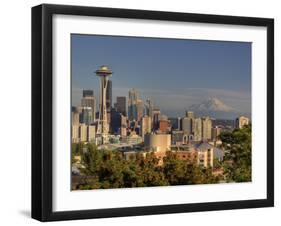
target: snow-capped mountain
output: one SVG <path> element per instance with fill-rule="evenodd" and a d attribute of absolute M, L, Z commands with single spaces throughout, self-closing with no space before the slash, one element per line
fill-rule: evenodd
<path fill-rule="evenodd" d="M 190 106 L 188 109 L 189 110 L 195 112 L 197 115 L 202 116 L 208 116 L 216 118 L 226 118 L 224 119 L 236 117 L 237 113 L 238 113 L 235 109 L 230 106 L 227 105 L 220 100 L 216 98 L 208 98 L 208 99 L 199 104 L 195 104 Z"/>
<path fill-rule="evenodd" d="M 212 111 L 218 111 L 227 112 L 231 112 L 236 111 L 233 108 L 227 105 L 220 100 L 216 98 L 208 98 L 208 99 L 199 104 L 192 105 L 189 109 L 195 111 L 207 111 L 205 112 Z"/>

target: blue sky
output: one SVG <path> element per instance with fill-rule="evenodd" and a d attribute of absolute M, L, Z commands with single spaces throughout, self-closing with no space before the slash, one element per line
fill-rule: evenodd
<path fill-rule="evenodd" d="M 206 41 L 198 40 L 169 39 L 91 35 L 79 35 L 73 34 L 71 43 L 72 59 L 72 105 L 79 105 L 82 94 L 82 89 L 93 89 L 97 97 L 99 90 L 99 81 L 93 72 L 101 65 L 108 65 L 114 73 L 111 78 L 113 86 L 113 100 L 115 101 L 116 96 L 128 96 L 128 92 L 130 88 L 135 88 L 139 90 L 143 99 L 148 97 L 154 100 L 155 104 L 165 113 L 172 116 L 177 116 L 191 105 L 199 103 L 210 97 L 215 97 L 242 113 L 250 113 L 251 109 L 251 43 L 239 42 Z"/>

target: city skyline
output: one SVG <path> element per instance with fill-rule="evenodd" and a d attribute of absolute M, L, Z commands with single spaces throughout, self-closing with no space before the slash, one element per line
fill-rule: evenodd
<path fill-rule="evenodd" d="M 224 42 L 212 41 L 183 40 L 167 39 L 144 38 L 86 35 L 72 35 L 72 105 L 79 105 L 83 89 L 90 89 L 94 91 L 96 98 L 99 92 L 99 82 L 94 73 L 98 66 L 103 64 L 110 65 L 113 71 L 112 84 L 113 105 L 117 96 L 128 96 L 129 89 L 136 88 L 140 93 L 141 99 L 152 99 L 162 112 L 172 117 L 179 116 L 192 105 L 200 103 L 210 97 L 218 98 L 241 113 L 251 114 L 251 43 L 245 43 Z M 178 75 L 176 80 L 174 74 Z M 129 55 L 133 52 L 134 55 Z"/>
<path fill-rule="evenodd" d="M 79 190 L 182 185 L 239 182 L 251 182 L 251 118 L 242 111 L 251 112 L 251 43 L 237 43 L 185 40 L 74 35 L 72 39 L 72 85 L 71 132 L 71 160 L 72 190 Z M 242 146 L 246 150 L 235 149 Z M 232 166 L 238 166 L 237 170 Z"/>

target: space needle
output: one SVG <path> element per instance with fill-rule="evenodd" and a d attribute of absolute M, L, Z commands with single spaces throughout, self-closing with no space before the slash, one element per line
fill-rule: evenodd
<path fill-rule="evenodd" d="M 109 134 L 109 125 L 107 117 L 106 97 L 106 92 L 108 83 L 108 79 L 111 75 L 112 77 L 112 72 L 107 66 L 103 65 L 99 69 L 95 71 L 96 75 L 100 78 L 100 87 L 99 106 L 99 116 L 97 130 L 97 137 L 101 137 L 101 144 L 107 144 L 109 140 L 108 136 Z"/>

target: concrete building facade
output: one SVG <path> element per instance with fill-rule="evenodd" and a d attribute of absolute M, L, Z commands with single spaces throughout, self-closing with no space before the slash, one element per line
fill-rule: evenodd
<path fill-rule="evenodd" d="M 144 137 L 144 144 L 145 148 L 146 148 L 152 151 L 159 152 L 165 152 L 168 150 L 170 150 L 171 142 L 171 135 L 169 134 L 146 134 Z"/>

